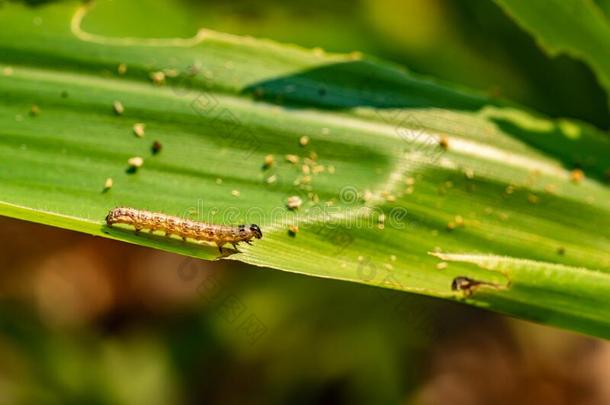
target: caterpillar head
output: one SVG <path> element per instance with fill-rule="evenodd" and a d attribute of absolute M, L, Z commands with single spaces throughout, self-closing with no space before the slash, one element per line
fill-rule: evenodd
<path fill-rule="evenodd" d="M 249 228 L 250 230 L 257 239 L 261 239 L 263 235 L 262 236 L 262 232 L 258 225 L 254 224 L 251 224 Z"/>

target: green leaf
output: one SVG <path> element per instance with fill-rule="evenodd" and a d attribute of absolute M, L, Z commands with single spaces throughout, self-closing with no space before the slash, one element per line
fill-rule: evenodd
<path fill-rule="evenodd" d="M 557 324 L 569 328 L 574 322 L 589 323 L 588 328 L 595 330 L 607 317 L 606 298 L 607 286 L 610 282 L 610 275 L 600 271 L 541 262 L 488 255 L 450 254 L 434 254 L 438 258 L 451 262 L 471 263 L 485 269 L 499 272 L 505 275 L 507 282 L 507 286 L 491 286 L 481 285 L 481 289 L 487 289 L 488 293 L 500 288 L 510 288 L 510 301 L 529 301 L 531 294 L 536 294 L 539 300 L 547 305 L 551 304 L 555 308 L 561 308 L 562 316 L 556 320 Z M 499 294 L 493 294 L 490 298 L 490 307 L 502 308 L 506 297 Z M 538 310 L 540 319 L 544 320 L 554 315 L 541 306 Z M 581 311 L 580 304 L 582 299 L 591 299 L 586 305 L 592 309 L 585 313 Z M 595 332 L 603 336 L 607 335 L 607 327 L 603 326 Z M 512 285 L 509 281 L 515 278 L 523 280 L 519 285 Z M 543 290 L 539 289 L 540 284 L 545 286 Z M 528 316 L 528 312 L 519 315 Z"/>
<path fill-rule="evenodd" d="M 608 297 L 610 290 L 610 191 L 602 183 L 610 164 L 610 141 L 594 128 L 577 122 L 548 119 L 514 105 L 419 77 L 387 63 L 356 55 L 337 55 L 204 30 L 174 39 L 167 36 L 176 23 L 169 24 L 153 39 L 136 36 L 131 26 L 128 37 L 120 37 L 122 19 L 100 23 L 100 15 L 113 15 L 106 7 L 128 7 L 107 1 L 89 11 L 78 3 L 64 2 L 32 8 L 12 3 L 0 9 L 0 117 L 0 214 L 206 259 L 218 259 L 217 247 L 105 225 L 107 211 L 120 205 L 218 223 L 258 223 L 265 237 L 223 257 L 269 268 L 350 281 L 455 300 L 536 321 L 609 338 Z M 456 258 L 481 255 L 506 256 L 487 269 Z M 486 283 L 472 292 L 451 290 L 456 276 Z M 142 156 L 145 165 L 133 173 L 128 170 L 128 158 Z M 293 212 L 286 207 L 288 197 L 301 196 L 304 205 Z M 581 167 L 586 175 L 582 181 L 570 181 L 572 168 Z M 165 85 L 154 85 L 149 75 L 165 71 Z M 133 135 L 134 123 L 147 124 L 143 139 Z M 161 18 L 174 21 L 182 11 L 166 9 Z M 163 146 L 159 154 L 150 151 L 154 139 Z M 125 107 L 121 116 L 112 109 L 117 100 Z M 298 165 L 284 160 L 287 154 L 299 156 Z M 264 168 L 265 156 L 274 155 L 274 165 Z M 104 191 L 105 179 L 113 178 L 113 187 Z M 160 23 L 152 12 L 146 24 Z M 289 226 L 299 226 L 296 235 L 289 234 Z"/>
<path fill-rule="evenodd" d="M 608 44 L 610 40 L 610 25 L 600 6 L 591 0 L 561 0 L 539 1 L 515 0 L 495 0 L 499 5 L 518 23 L 535 37 L 541 47 L 553 56 L 563 53 L 586 62 L 591 67 L 606 90 L 610 90 L 610 48 Z"/>

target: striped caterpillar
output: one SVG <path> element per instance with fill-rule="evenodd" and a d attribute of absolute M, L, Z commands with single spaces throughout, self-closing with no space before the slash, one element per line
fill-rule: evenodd
<path fill-rule="evenodd" d="M 257 224 L 232 226 L 220 225 L 215 225 L 181 218 L 160 213 L 124 207 L 111 209 L 106 217 L 106 222 L 109 227 L 115 224 L 125 224 L 132 225 L 137 232 L 147 228 L 150 232 L 159 231 L 164 231 L 166 236 L 173 235 L 179 236 L 185 241 L 189 238 L 197 240 L 201 240 L 215 243 L 222 255 L 222 246 L 228 243 L 232 244 L 235 249 L 238 243 L 243 242 L 250 244 L 252 239 L 262 239 L 262 232 Z"/>

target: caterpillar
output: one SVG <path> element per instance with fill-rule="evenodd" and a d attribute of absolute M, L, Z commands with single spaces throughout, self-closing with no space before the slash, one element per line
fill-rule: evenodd
<path fill-rule="evenodd" d="M 173 235 L 177 235 L 186 241 L 188 238 L 200 241 L 206 241 L 215 243 L 222 255 L 222 246 L 226 244 L 232 244 L 235 249 L 240 242 L 244 242 L 250 244 L 252 239 L 261 239 L 263 235 L 261 230 L 257 224 L 231 226 L 210 224 L 186 219 L 161 213 L 125 207 L 111 209 L 106 217 L 106 224 L 110 227 L 115 224 L 125 224 L 132 225 L 137 232 L 147 228 L 150 232 L 159 231 L 164 231 L 166 236 Z"/>

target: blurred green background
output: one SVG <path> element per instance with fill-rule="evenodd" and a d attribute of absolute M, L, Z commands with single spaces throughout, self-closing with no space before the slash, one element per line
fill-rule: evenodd
<path fill-rule="evenodd" d="M 246 0 L 225 2 L 192 0 L 182 0 L 195 11 L 197 25 L 225 32 L 267 38 L 312 48 L 319 47 L 329 51 L 343 52 L 358 51 L 398 63 L 415 72 L 501 96 L 522 103 L 551 116 L 572 117 L 588 121 L 606 130 L 610 124 L 605 94 L 587 65 L 567 57 L 549 58 L 537 46 L 534 39 L 522 30 L 492 1 L 463 0 L 458 2 L 447 0 L 338 0 L 332 1 L 316 0 L 283 2 L 274 0 Z"/>
<path fill-rule="evenodd" d="M 506 318 L 456 304 L 396 292 L 254 268 L 234 263 L 205 262 L 9 219 L 0 219 L 0 403 L 109 403 L 113 404 L 222 403 L 413 403 L 417 404 L 610 403 L 610 345 L 606 342 Z M 130 26 L 151 36 L 190 35 L 200 26 L 230 33 L 260 37 L 338 52 L 359 51 L 395 62 L 411 70 L 511 99 L 549 115 L 578 118 L 607 130 L 609 123 L 606 96 L 586 65 L 566 57 L 550 58 L 492 2 L 435 0 L 281 1 L 274 0 L 212 1 L 180 0 L 160 2 L 157 9 L 137 10 L 137 2 L 123 3 L 113 0 L 117 35 L 129 35 Z M 145 18 L 134 20 L 134 13 L 162 13 L 167 6 L 184 8 L 184 21 L 168 21 L 166 26 L 146 26 Z M 94 17 L 85 21 L 84 29 L 100 29 Z M 108 18 L 100 11 L 99 22 Z"/>
<path fill-rule="evenodd" d="M 512 100 L 553 117 L 569 117 L 587 121 L 603 129 L 610 128 L 610 120 L 605 93 L 586 64 L 566 56 L 550 58 L 537 46 L 534 38 L 520 28 L 492 1 L 463 0 L 458 2 L 447 0 L 316 0 L 283 2 L 278 0 L 234 0 L 225 2 L 206 0 L 161 0 L 153 5 L 145 0 L 118 1 L 114 0 L 96 0 L 96 11 L 84 21 L 83 29 L 104 35 L 161 37 L 174 36 L 190 37 L 201 27 L 234 34 L 265 38 L 310 48 L 321 48 L 330 52 L 360 52 L 394 62 L 414 72 Z M 168 14 L 182 16 L 181 20 L 166 19 L 164 25 L 138 24 L 150 15 L 152 20 Z M 597 0 L 604 10 L 610 10 L 606 0 Z M 113 20 L 112 27 L 106 23 Z"/>

